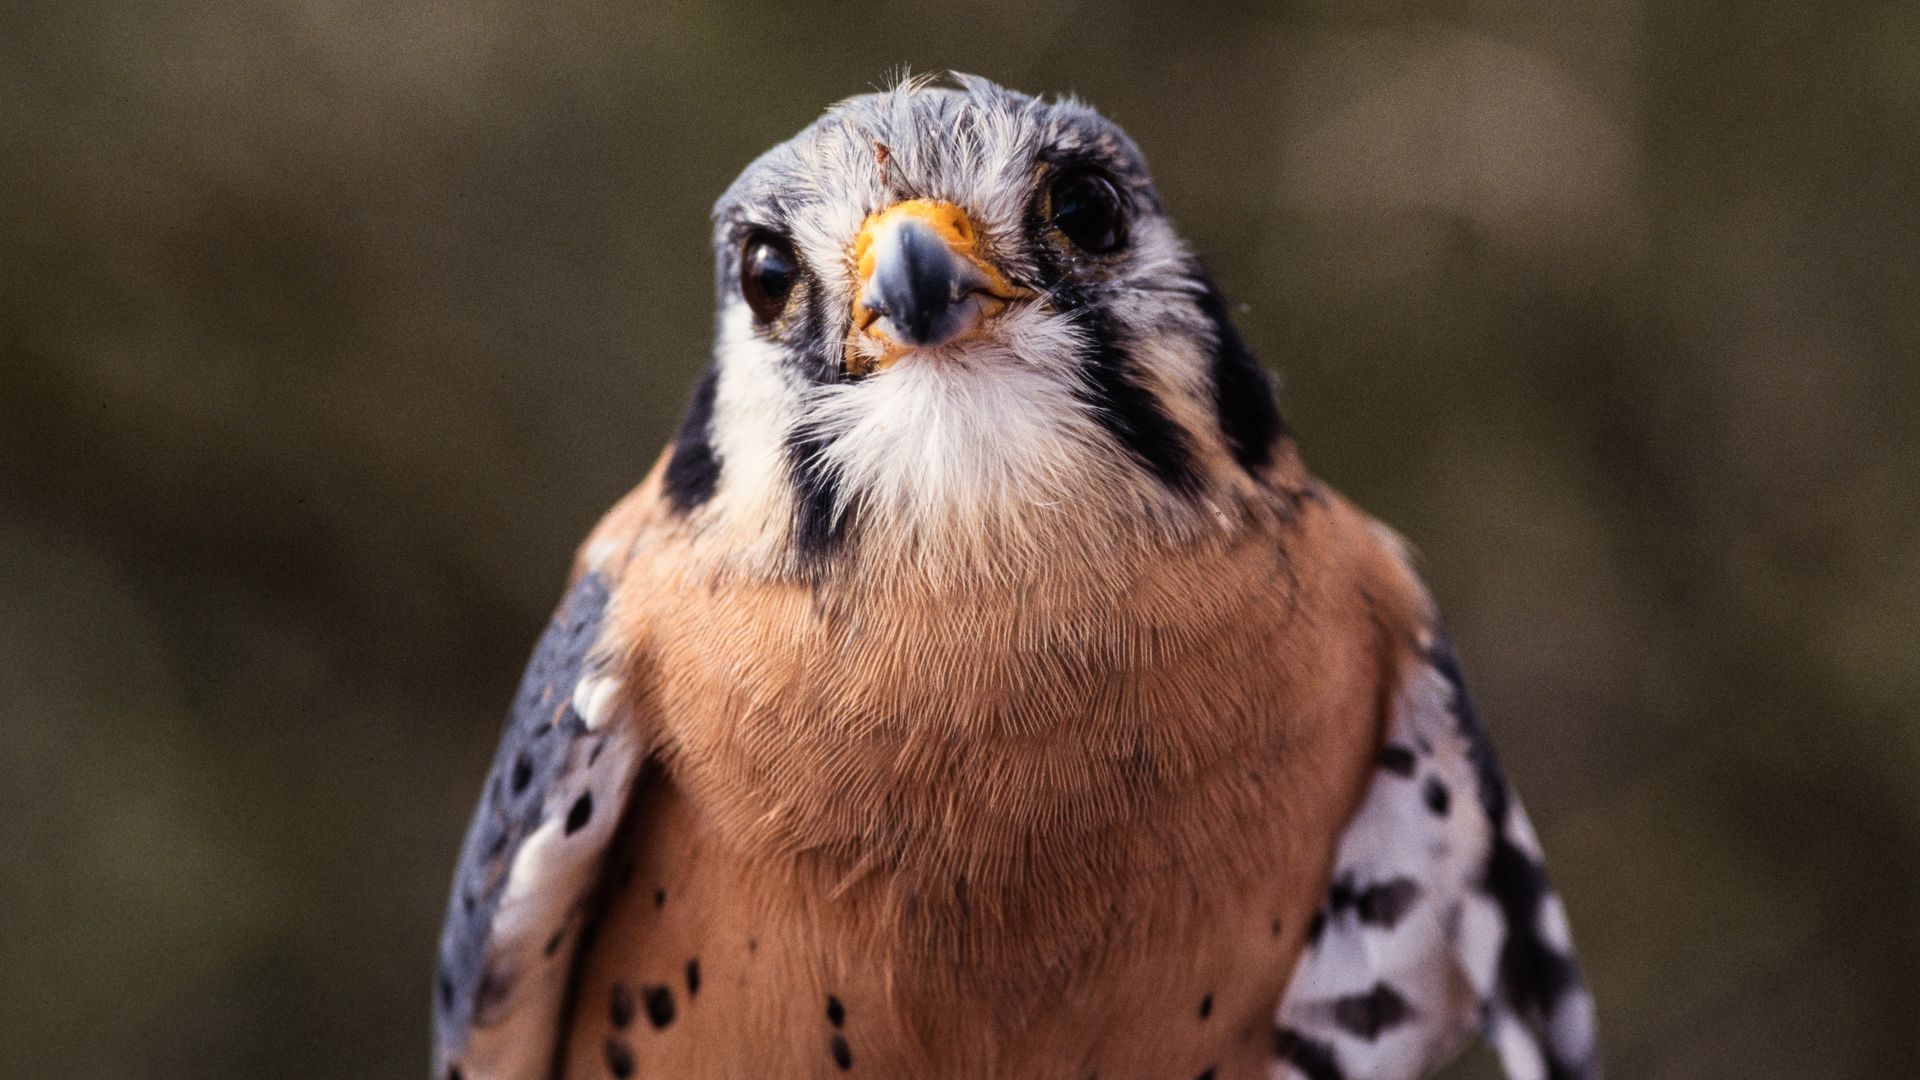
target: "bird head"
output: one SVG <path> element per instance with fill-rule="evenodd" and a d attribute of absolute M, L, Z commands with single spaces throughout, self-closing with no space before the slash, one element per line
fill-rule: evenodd
<path fill-rule="evenodd" d="M 815 570 L 836 560 L 895 557 L 925 567 L 1018 563 L 1059 538 L 1148 533 L 1172 538 L 1218 528 L 1260 495 L 1286 442 L 1270 383 L 1235 332 L 1218 291 L 1174 231 L 1135 144 L 1116 126 L 1076 100 L 1041 100 L 958 74 L 949 86 L 918 80 L 847 100 L 751 164 L 715 205 L 718 306 L 714 360 L 667 463 L 666 490 L 675 510 L 763 533 L 762 548 Z"/>

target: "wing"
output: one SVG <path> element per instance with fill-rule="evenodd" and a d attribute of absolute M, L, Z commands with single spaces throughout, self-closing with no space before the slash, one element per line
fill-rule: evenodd
<path fill-rule="evenodd" d="M 585 914 L 643 753 L 629 725 L 614 722 L 618 685 L 606 632 L 610 584 L 603 574 L 586 571 L 573 583 L 538 645 L 510 711 L 476 812 L 465 837 L 441 936 L 434 996 L 434 1076 L 442 1080 L 545 1076 L 551 1072 L 561 1016 Z"/>
<path fill-rule="evenodd" d="M 1443 630 L 1434 634 L 1403 680 L 1371 787 L 1337 847 L 1332 885 L 1278 1013 L 1276 1080 L 1412 1080 L 1450 1058 L 1476 1027 L 1486 1032 L 1511 1080 L 1590 1080 L 1598 1074 L 1592 1003 L 1580 980 L 1563 906 L 1547 880 L 1537 838 L 1503 777 Z"/>

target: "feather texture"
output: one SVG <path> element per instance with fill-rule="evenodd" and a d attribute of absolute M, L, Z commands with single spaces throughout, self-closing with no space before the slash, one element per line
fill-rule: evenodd
<path fill-rule="evenodd" d="M 1412 1080 L 1447 1060 L 1474 1029 L 1484 1028 L 1512 1080 L 1587 1080 L 1597 1074 L 1592 1002 L 1581 985 L 1561 904 L 1547 882 L 1533 830 L 1500 772 L 1445 635 L 1429 635 L 1422 658 L 1405 675 L 1367 797 L 1340 839 L 1330 891 L 1278 1012 L 1276 1080 Z"/>
<path fill-rule="evenodd" d="M 603 640 L 611 588 L 603 574 L 588 571 L 573 584 L 534 653 L 506 722 L 482 798 L 463 845 L 441 938 L 434 1004 L 435 1076 L 471 1079 L 540 1075 L 552 1061 L 575 947 L 579 944 L 586 909 L 640 757 L 629 727 L 614 722 L 620 686 L 608 673 Z"/>

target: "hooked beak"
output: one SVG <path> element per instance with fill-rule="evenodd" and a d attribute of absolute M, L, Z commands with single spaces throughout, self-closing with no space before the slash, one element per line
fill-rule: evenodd
<path fill-rule="evenodd" d="M 869 215 L 852 248 L 857 274 L 857 292 L 853 304 L 854 339 L 849 341 L 846 359 L 851 370 L 884 368 L 909 350 L 942 346 L 975 335 L 983 322 L 1015 299 L 1032 294 L 1014 287 L 976 252 L 977 230 L 964 211 L 953 204 L 914 198 Z M 861 336 L 873 343 L 862 349 Z"/>

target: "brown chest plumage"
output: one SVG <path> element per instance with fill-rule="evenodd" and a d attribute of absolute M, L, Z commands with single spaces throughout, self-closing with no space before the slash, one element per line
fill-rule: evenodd
<path fill-rule="evenodd" d="M 1410 581 L 1369 524 L 1337 498 L 1307 500 L 1294 514 L 1174 551 L 1118 545 L 1103 562 L 1025 582 L 875 592 L 829 584 L 716 584 L 661 539 L 628 567 L 617 602 L 644 631 L 627 684 L 629 722 L 647 726 L 658 766 L 631 811 L 600 933 L 583 960 L 568 1052 L 568 1076 L 1199 1077 L 1264 1076 L 1273 1012 L 1326 881 L 1333 840 L 1361 792 L 1374 753 L 1399 643 L 1417 602 Z M 646 534 L 645 487 L 607 529 Z"/>

